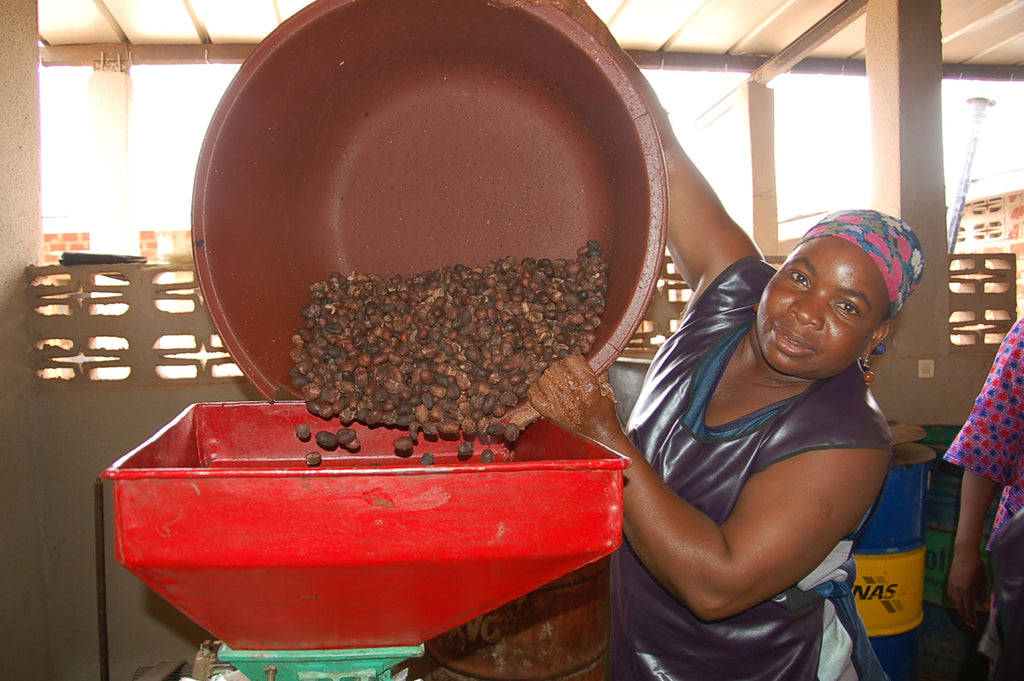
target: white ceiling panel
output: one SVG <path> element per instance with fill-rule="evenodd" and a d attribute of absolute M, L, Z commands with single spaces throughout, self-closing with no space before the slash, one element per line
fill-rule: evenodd
<path fill-rule="evenodd" d="M 621 44 L 628 45 L 634 49 L 651 50 L 659 50 L 670 40 L 676 31 L 700 9 L 705 0 L 632 0 L 616 13 L 610 26 L 611 30 Z M 651 22 L 655 16 L 657 21 Z"/>
<path fill-rule="evenodd" d="M 201 39 L 184 3 L 180 0 L 147 0 L 143 3 L 136 0 L 104 0 L 111 14 L 123 30 L 129 41 L 134 44 L 198 44 Z"/>
<path fill-rule="evenodd" d="M 1017 7 L 1021 4 L 1018 0 L 944 0 L 942 7 L 942 30 L 944 38 L 953 38 L 966 31 L 977 30 Z"/>
<path fill-rule="evenodd" d="M 671 51 L 691 51 L 713 53 L 741 53 L 735 47 L 749 35 L 757 30 L 772 13 L 766 14 L 762 11 L 752 12 L 749 3 L 738 0 L 720 0 L 719 2 L 707 3 L 680 29 L 665 49 Z M 759 9 L 772 10 L 780 3 L 764 2 Z"/>
<path fill-rule="evenodd" d="M 1009 4 L 977 18 L 962 29 L 949 33 L 944 30 L 944 39 L 943 52 L 944 60 L 958 63 L 1001 64 L 997 55 L 1001 53 L 1014 64 L 1019 63 L 1024 53 L 1020 47 L 1019 39 L 1024 31 L 1024 3 Z"/>
<path fill-rule="evenodd" d="M 116 30 L 99 10 L 93 0 L 60 0 L 56 2 L 39 1 L 38 11 L 40 40 L 46 44 L 74 44 L 119 42 L 121 38 Z"/>
<path fill-rule="evenodd" d="M 832 37 L 814 52 L 814 57 L 829 59 L 864 59 L 866 17 L 862 15 Z"/>
<path fill-rule="evenodd" d="M 764 3 L 768 6 L 777 5 L 771 13 L 765 15 L 766 22 L 762 24 L 756 32 L 749 35 L 732 48 L 732 53 L 770 55 L 778 53 L 825 17 L 839 4 L 836 0 L 793 0 L 783 3 Z"/>
<path fill-rule="evenodd" d="M 609 23 L 617 11 L 622 7 L 629 4 L 631 0 L 589 0 L 588 4 L 595 14 L 607 24 Z"/>
<path fill-rule="evenodd" d="M 277 0 L 277 5 L 282 21 L 290 17 L 308 5 L 311 4 L 312 0 Z"/>
<path fill-rule="evenodd" d="M 312 0 L 38 0 L 40 41 L 46 46 L 45 64 L 73 63 L 88 45 L 122 43 L 120 50 L 135 60 L 144 58 L 187 62 L 198 58 L 228 61 L 241 58 L 286 19 L 310 4 Z M 666 57 L 694 57 L 672 62 L 708 67 L 708 57 L 717 57 L 720 64 L 727 66 L 729 58 L 759 62 L 780 53 L 838 8 L 845 6 L 844 0 L 589 0 L 591 6 L 624 48 L 668 64 Z M 1024 0 L 942 0 L 944 63 L 1015 69 L 1024 66 Z M 864 21 L 862 16 L 824 42 L 806 56 L 824 59 L 863 59 Z"/>
<path fill-rule="evenodd" d="M 978 65 L 1011 65 L 1024 66 L 1024 37 L 1017 35 L 1013 39 L 998 46 L 993 49 L 978 54 L 970 59 L 967 63 Z"/>
<path fill-rule="evenodd" d="M 190 0 L 195 12 L 202 22 L 212 42 L 258 42 L 278 26 L 277 14 L 273 0 Z"/>

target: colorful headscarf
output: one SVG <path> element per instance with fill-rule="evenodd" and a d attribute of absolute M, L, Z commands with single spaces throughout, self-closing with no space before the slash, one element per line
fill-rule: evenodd
<path fill-rule="evenodd" d="M 890 317 L 896 316 L 911 293 L 919 283 L 923 272 L 923 252 L 920 242 L 910 226 L 898 219 L 873 210 L 851 210 L 831 213 L 821 220 L 804 235 L 799 243 L 823 236 L 835 236 L 855 244 L 868 254 L 878 267 L 883 277 L 890 298 Z"/>

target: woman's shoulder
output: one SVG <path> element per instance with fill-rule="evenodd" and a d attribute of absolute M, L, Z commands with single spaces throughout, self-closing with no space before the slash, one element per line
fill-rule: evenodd
<path fill-rule="evenodd" d="M 669 361 L 676 362 L 681 354 L 690 357 L 699 357 L 729 332 L 750 323 L 754 316 L 753 306 L 759 300 L 761 293 L 774 272 L 774 268 L 759 257 L 753 256 L 737 261 L 721 273 L 699 298 L 690 302 L 682 317 L 680 325 L 659 351 L 655 360 L 655 365 Z"/>
<path fill-rule="evenodd" d="M 766 285 L 776 271 L 774 267 L 758 256 L 748 256 L 733 263 L 721 272 L 700 296 L 689 304 L 684 315 L 685 320 L 695 317 L 706 317 L 720 314 L 725 311 L 750 307 L 758 301 Z"/>
<path fill-rule="evenodd" d="M 777 450 L 771 460 L 759 462 L 759 467 L 807 451 L 827 449 L 888 449 L 891 445 L 892 434 L 883 412 L 864 383 L 859 367 L 855 364 L 838 375 L 818 381 L 771 424 L 766 443 L 771 443 Z"/>
<path fill-rule="evenodd" d="M 698 361 L 710 348 L 730 332 L 751 322 L 754 316 L 753 307 L 774 271 L 772 267 L 761 258 L 753 256 L 735 262 L 720 274 L 699 299 L 691 302 L 683 315 L 680 326 L 659 350 L 652 364 L 650 374 L 666 371 L 676 374 L 683 363 Z"/>

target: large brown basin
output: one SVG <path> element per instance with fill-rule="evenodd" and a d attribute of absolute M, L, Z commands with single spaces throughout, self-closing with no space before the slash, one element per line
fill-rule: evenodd
<path fill-rule="evenodd" d="M 495 0 L 320 0 L 293 16 L 257 46 L 227 90 L 213 118 L 198 163 L 193 204 L 193 236 L 198 275 L 216 327 L 241 370 L 269 400 L 288 390 L 290 338 L 301 321 L 299 312 L 309 301 L 309 285 L 336 271 L 410 275 L 452 264 L 477 265 L 502 257 L 570 257 L 589 239 L 597 240 L 610 264 L 607 310 L 589 360 L 598 370 L 607 368 L 637 330 L 656 284 L 664 247 L 665 177 L 659 137 L 636 87 L 641 74 L 604 32 L 585 29 L 600 24 L 582 3 L 569 12 L 549 4 Z"/>

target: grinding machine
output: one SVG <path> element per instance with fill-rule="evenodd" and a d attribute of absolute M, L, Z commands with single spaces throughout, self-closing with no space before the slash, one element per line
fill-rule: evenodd
<path fill-rule="evenodd" d="M 213 116 L 198 162 L 193 202 L 193 237 L 198 279 L 215 325 L 234 360 L 268 402 L 194 404 L 102 474 L 113 486 L 117 560 L 218 640 L 208 655 L 254 681 L 327 681 L 389 679 L 396 664 L 423 654 L 423 642 L 612 553 L 621 542 L 623 457 L 544 419 L 528 425 L 514 442 L 482 434 L 421 439 L 413 456 L 395 456 L 396 427 L 354 425 L 362 447 L 319 452 L 314 466 L 294 427 L 317 421 L 289 384 L 289 345 L 313 283 L 332 271 L 404 274 L 460 263 L 476 264 L 507 256 L 569 258 L 586 241 L 598 241 L 609 262 L 606 310 L 587 359 L 599 372 L 608 369 L 638 328 L 660 275 L 665 241 L 665 173 L 660 141 L 637 84 L 642 76 L 584 3 L 477 0 L 318 0 L 280 25 L 245 60 Z M 426 448 L 434 462 L 420 462 Z"/>

